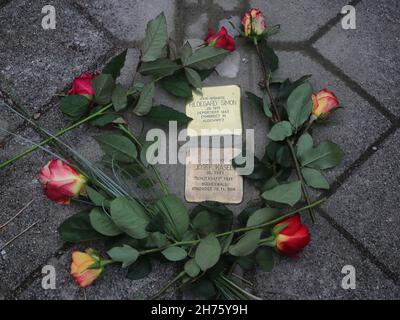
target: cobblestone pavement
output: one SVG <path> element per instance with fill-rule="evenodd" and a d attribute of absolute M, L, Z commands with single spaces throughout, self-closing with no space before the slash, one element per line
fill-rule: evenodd
<path fill-rule="evenodd" d="M 82 72 L 100 70 L 106 61 L 124 48 L 129 47 L 128 62 L 121 77 L 121 83 L 130 84 L 147 22 L 163 10 L 166 14 L 169 29 L 178 43 L 186 39 L 203 38 L 209 26 L 216 28 L 220 20 L 226 17 L 239 15 L 252 6 L 258 7 L 265 12 L 270 24 L 281 23 L 281 32 L 272 40 L 282 62 L 278 75 L 294 77 L 313 73 L 312 84 L 316 90 L 327 86 L 336 93 L 345 108 L 334 114 L 332 125 L 316 128 L 317 139 L 329 138 L 343 145 L 346 156 L 341 166 L 328 174 L 332 188 L 324 195 L 330 197 L 320 210 L 318 224 L 312 228 L 313 239 L 299 259 L 282 259 L 272 273 L 254 272 L 247 277 L 254 282 L 254 293 L 266 299 L 399 299 L 400 225 L 399 197 L 400 191 L 400 105 L 399 101 L 400 63 L 400 3 L 396 0 L 354 0 L 349 3 L 356 7 L 357 30 L 344 30 L 341 26 L 341 9 L 349 1 L 309 0 L 142 0 L 45 0 L 0 0 L 0 99 L 39 116 L 39 122 L 53 132 L 68 124 L 59 111 L 57 94 L 65 92 L 70 86 L 73 78 Z M 39 223 L 0 254 L 0 299 L 84 299 L 83 292 L 73 282 L 68 273 L 71 250 L 77 247 L 62 243 L 55 229 L 64 219 L 79 210 L 79 205 L 58 206 L 44 198 L 37 177 L 39 169 L 50 157 L 37 151 L 0 173 L 0 226 L 33 198 L 33 202 L 24 213 L 0 232 L 0 246 L 34 221 Z M 150 278 L 138 281 L 128 281 L 119 268 L 109 268 L 103 279 L 85 291 L 88 299 L 130 299 L 139 294 L 152 295 L 176 272 L 171 265 L 162 263 L 156 266 Z M 242 60 L 238 77 L 230 79 L 213 76 L 207 80 L 208 84 L 238 83 L 244 90 L 256 88 L 260 74 L 256 57 L 244 48 L 244 42 L 238 40 L 238 47 Z M 82 127 L 67 135 L 67 139 L 94 160 L 100 154 L 97 146 L 89 137 L 95 130 Z M 19 119 L 2 108 L 0 112 L 0 126 L 38 141 L 40 136 Z M 266 124 L 259 122 L 260 114 L 244 102 L 244 126 L 256 129 L 257 153 L 265 141 Z M 184 167 L 164 165 L 161 169 L 173 191 L 182 196 Z M 27 145 L 8 135 L 0 134 L 0 161 L 4 161 Z M 41 288 L 42 267 L 47 264 L 55 266 L 57 273 L 57 289 L 45 290 Z M 55 30 L 42 30 L 42 6 L 51 4 L 56 7 L 57 23 Z M 356 269 L 356 290 L 345 290 L 341 287 L 342 267 L 350 264 Z M 158 102 L 183 110 L 184 102 L 161 92 L 157 97 Z M 257 198 L 257 191 L 245 184 L 246 199 L 241 206 L 231 206 L 237 214 L 248 200 Z M 171 292 L 166 298 L 181 299 L 181 294 Z M 131 118 L 132 128 L 139 121 Z"/>

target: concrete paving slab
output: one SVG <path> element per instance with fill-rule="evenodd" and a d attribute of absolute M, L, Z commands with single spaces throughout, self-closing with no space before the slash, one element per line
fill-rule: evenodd
<path fill-rule="evenodd" d="M 400 145 L 400 130 L 388 138 L 383 145 L 379 147 L 378 151 L 343 184 L 335 195 L 331 197 L 324 207 L 329 214 L 379 259 L 390 268 L 393 273 L 400 275 L 399 267 L 400 255 L 399 249 L 397 244 L 400 243 L 400 233 L 398 227 L 400 222 L 399 209 L 400 175 L 398 170 L 400 159 L 398 152 Z"/>
<path fill-rule="evenodd" d="M 256 284 L 255 293 L 265 299 L 292 299 L 296 300 L 313 299 L 399 299 L 400 293 L 397 285 L 385 277 L 379 269 L 363 256 L 339 233 L 328 224 L 324 219 L 320 218 L 317 225 L 309 227 L 312 237 L 311 243 L 297 259 L 282 258 L 271 273 L 257 271 L 255 277 Z M 346 290 L 341 287 L 342 279 L 347 273 L 342 274 L 342 268 L 347 265 L 352 265 L 355 269 L 356 288 Z"/>
<path fill-rule="evenodd" d="M 346 75 L 358 82 L 367 92 L 373 96 L 396 116 L 400 118 L 400 109 L 399 98 L 400 90 L 398 84 L 400 80 L 400 59 L 398 53 L 400 49 L 399 32 L 400 34 L 399 2 L 394 0 L 380 1 L 379 2 L 367 0 L 359 3 L 356 7 L 356 30 L 343 30 L 340 23 L 334 27 L 314 45 L 323 55 L 344 71 Z"/>
<path fill-rule="evenodd" d="M 67 1 L 59 0 L 51 2 L 56 10 L 56 30 L 44 30 L 41 25 L 42 18 L 46 15 L 41 13 L 42 7 L 49 3 L 43 0 L 35 1 L 18 0 L 8 3 L 0 12 L 0 45 L 2 49 L 0 53 L 0 86 L 3 91 L 8 93 L 15 102 L 29 111 L 34 112 L 44 105 L 55 95 L 65 89 L 74 77 L 95 65 L 96 61 L 106 54 L 111 47 L 111 43 L 107 40 L 102 32 L 98 30 Z"/>
<path fill-rule="evenodd" d="M 308 40 L 319 28 L 323 26 L 331 19 L 339 14 L 343 6 L 347 4 L 347 0 L 332 1 L 326 0 L 290 0 L 286 1 L 274 0 L 250 0 L 251 7 L 256 7 L 263 11 L 267 19 L 267 25 L 272 25 L 281 24 L 281 30 L 279 34 L 270 39 L 274 41 L 290 41 L 295 42 Z"/>
<path fill-rule="evenodd" d="M 175 0 L 139 0 L 135 1 L 127 0 L 112 1 L 102 0 L 75 0 L 76 3 L 86 9 L 88 13 L 112 33 L 118 41 L 129 42 L 139 41 L 144 39 L 147 22 L 155 17 L 163 11 L 167 19 L 169 33 L 173 34 L 175 30 L 175 24 L 174 20 L 175 12 Z"/>

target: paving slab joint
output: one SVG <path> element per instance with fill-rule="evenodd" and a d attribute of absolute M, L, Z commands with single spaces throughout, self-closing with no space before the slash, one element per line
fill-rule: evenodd
<path fill-rule="evenodd" d="M 334 228 L 346 239 L 365 257 L 373 264 L 382 271 L 385 277 L 393 281 L 396 285 L 400 285 L 400 280 L 398 275 L 392 271 L 377 257 L 349 232 L 341 225 L 331 216 L 321 208 L 317 208 L 319 215 L 323 218 Z"/>
<path fill-rule="evenodd" d="M 28 275 L 14 290 L 10 290 L 10 292 L 6 293 L 5 298 L 7 300 L 14 300 L 18 299 L 18 295 L 22 293 L 25 290 L 37 279 L 42 275 L 41 271 L 43 266 L 39 266 Z M 47 261 L 48 261 L 53 258 L 58 258 L 64 254 L 73 247 L 73 243 L 64 243 L 60 248 L 56 250 L 56 252 L 49 256 L 46 260 Z"/>
<path fill-rule="evenodd" d="M 93 17 L 88 11 L 85 7 L 74 1 L 73 0 L 72 5 L 80 14 L 81 14 L 86 18 L 88 19 L 90 23 L 102 33 L 106 38 L 109 41 L 115 46 L 119 46 L 126 47 L 127 45 L 126 43 L 117 39 L 108 29 L 103 26 L 103 24 Z"/>

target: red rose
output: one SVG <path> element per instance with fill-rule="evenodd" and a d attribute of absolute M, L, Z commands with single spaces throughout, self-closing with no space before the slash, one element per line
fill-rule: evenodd
<path fill-rule="evenodd" d="M 301 219 L 299 214 L 296 214 L 282 221 L 273 227 L 273 234 L 275 234 L 276 250 L 281 253 L 288 256 L 295 256 L 307 246 L 310 241 L 310 236 L 309 231 L 306 225 L 301 223 Z M 287 225 L 282 230 L 278 230 L 284 225 Z"/>
<path fill-rule="evenodd" d="M 60 204 L 69 204 L 72 197 L 78 196 L 80 193 L 84 192 L 84 187 L 86 182 L 86 178 L 73 168 L 61 160 L 51 160 L 48 164 L 41 169 L 39 179 L 42 184 L 43 184 L 45 193 L 48 198 Z"/>
<path fill-rule="evenodd" d="M 94 91 L 91 82 L 97 75 L 96 73 L 92 75 L 86 72 L 74 79 L 72 87 L 67 94 L 72 95 L 84 95 L 90 99 L 91 99 L 94 94 Z"/>
<path fill-rule="evenodd" d="M 224 49 L 230 51 L 234 51 L 236 48 L 234 40 L 227 32 L 227 28 L 223 27 L 216 33 L 214 33 L 214 30 L 210 28 L 208 30 L 208 35 L 204 40 L 208 45 L 209 46 L 213 46 Z"/>

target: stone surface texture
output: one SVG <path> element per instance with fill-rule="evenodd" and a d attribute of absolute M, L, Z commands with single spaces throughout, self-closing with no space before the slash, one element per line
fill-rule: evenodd
<path fill-rule="evenodd" d="M 400 239 L 399 222 L 400 164 L 399 43 L 399 2 L 394 0 L 377 1 L 367 0 L 352 1 L 356 10 L 357 26 L 355 30 L 342 30 L 340 10 L 349 1 L 307 0 L 260 0 L 240 1 L 210 0 L 122 0 L 118 1 L 92 0 L 51 0 L 56 10 L 56 30 L 42 30 L 42 8 L 48 1 L 9 0 L 0 2 L 0 127 L 9 132 L 0 129 L 0 163 L 31 144 L 42 139 L 41 135 L 3 104 L 22 108 L 48 130 L 55 133 L 69 123 L 59 110 L 59 94 L 66 93 L 74 77 L 85 71 L 93 72 L 101 69 L 111 57 L 129 47 L 127 61 L 119 80 L 124 87 L 129 87 L 133 82 L 147 21 L 164 10 L 171 35 L 180 45 L 186 38 L 200 45 L 209 27 L 216 29 L 222 19 L 241 15 L 251 7 L 258 7 L 266 14 L 268 25 L 281 24 L 281 30 L 272 40 L 280 59 L 280 68 L 273 77 L 295 79 L 306 74 L 312 74 L 311 82 L 315 90 L 328 88 L 335 92 L 343 107 L 333 114 L 328 125 L 318 125 L 313 129 L 317 142 L 327 139 L 340 143 L 346 153 L 342 165 L 326 173 L 332 189 L 324 195 L 330 197 L 319 211 L 321 215 L 314 227 L 306 217 L 312 233 L 312 242 L 297 259 L 280 258 L 271 274 L 255 270 L 244 275 L 254 283 L 253 293 L 265 299 L 400 299 L 399 283 Z M 124 299 L 149 298 L 177 273 L 172 264 L 162 262 L 154 264 L 152 274 L 144 280 L 131 281 L 125 278 L 125 271 L 115 266 L 109 267 L 103 279 L 84 291 L 77 287 L 68 273 L 72 251 L 87 246 L 66 244 L 58 237 L 57 228 L 63 220 L 82 209 L 82 205 L 60 206 L 47 200 L 37 179 L 39 170 L 52 156 L 44 151 L 36 151 L 0 172 L 0 226 L 30 201 L 34 200 L 19 217 L 0 231 L 0 248 L 21 231 L 35 223 L 34 227 L 0 251 L 0 299 Z M 206 80 L 205 85 L 239 84 L 242 90 L 243 127 L 255 129 L 256 155 L 262 156 L 268 127 L 261 111 L 254 108 L 245 97 L 245 90 L 260 93 L 258 83 L 262 76 L 257 57 L 244 40 L 236 38 L 237 50 L 240 55 L 240 66 L 238 76 L 232 79 L 213 74 Z M 63 140 L 74 146 L 90 160 L 99 160 L 101 152 L 91 137 L 100 130 L 83 126 L 64 136 Z M 172 192 L 183 197 L 185 167 L 179 165 L 160 165 L 160 170 Z M 158 87 L 155 102 L 184 111 L 185 102 L 170 95 Z M 57 272 L 56 290 L 42 289 L 42 267 L 51 264 Z M 244 187 L 245 200 L 240 204 L 229 206 L 237 215 L 250 201 L 258 199 L 258 192 L 246 181 Z M 356 289 L 342 288 L 343 266 L 354 266 L 356 273 Z M 130 127 L 137 133 L 141 130 L 142 120 L 130 113 L 127 118 Z M 185 299 L 181 293 L 169 290 L 165 299 Z M 153 123 L 145 123 L 144 131 L 157 126 Z M 88 244 L 104 253 L 99 243 Z M 58 152 L 57 148 L 50 146 L 49 152 Z M 8 133 L 24 136 L 25 140 Z"/>

